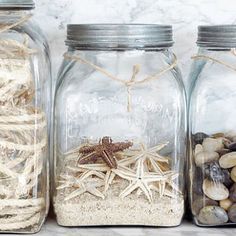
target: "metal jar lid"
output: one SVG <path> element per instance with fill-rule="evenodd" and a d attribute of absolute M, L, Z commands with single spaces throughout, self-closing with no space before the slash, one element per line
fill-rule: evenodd
<path fill-rule="evenodd" d="M 66 45 L 79 49 L 89 50 L 90 49 L 111 50 L 140 49 L 151 50 L 159 48 L 167 48 L 173 46 L 172 30 L 172 26 L 168 25 L 146 24 L 71 24 L 67 26 L 67 36 Z"/>
<path fill-rule="evenodd" d="M 216 48 L 236 48 L 236 25 L 214 25 L 212 26 L 199 26 L 198 29 L 198 36 L 197 45 L 201 47 Z"/>
<path fill-rule="evenodd" d="M 35 6 L 35 4 L 33 0 L 0 0 L 0 9 L 33 9 Z"/>

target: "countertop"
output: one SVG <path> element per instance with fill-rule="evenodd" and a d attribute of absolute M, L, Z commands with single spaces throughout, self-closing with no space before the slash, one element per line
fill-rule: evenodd
<path fill-rule="evenodd" d="M 58 226 L 54 218 L 55 217 L 50 216 L 47 220 L 41 231 L 36 235 L 43 236 L 58 236 L 62 235 L 67 236 L 123 236 L 158 236 L 163 236 L 161 235 L 168 236 L 197 236 L 208 235 L 221 236 L 219 235 L 236 236 L 236 227 L 232 228 L 204 228 L 198 227 L 194 225 L 189 221 L 185 220 L 181 226 L 172 228 L 165 228 L 143 227 L 90 227 L 74 228 L 70 228 Z"/>

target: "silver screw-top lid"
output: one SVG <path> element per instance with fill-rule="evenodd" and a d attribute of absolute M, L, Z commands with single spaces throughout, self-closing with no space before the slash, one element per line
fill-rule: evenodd
<path fill-rule="evenodd" d="M 0 8 L 4 8 L 9 9 L 13 8 L 18 9 L 33 9 L 35 6 L 35 4 L 33 0 L 0 0 Z"/>
<path fill-rule="evenodd" d="M 110 50 L 114 49 L 118 50 L 127 49 L 141 49 L 150 50 L 160 48 L 167 48 L 173 46 L 172 30 L 172 26 L 168 25 L 146 24 L 72 24 L 67 26 L 67 36 L 66 45 L 80 49 L 105 49 Z"/>
<path fill-rule="evenodd" d="M 197 45 L 201 47 L 216 48 L 236 48 L 236 25 L 214 25 L 212 26 L 199 26 L 198 29 L 198 36 Z"/>

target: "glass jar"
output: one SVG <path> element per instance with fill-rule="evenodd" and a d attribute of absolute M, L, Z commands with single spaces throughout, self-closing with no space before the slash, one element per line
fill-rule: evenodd
<path fill-rule="evenodd" d="M 155 25 L 108 25 L 69 25 L 67 39 L 68 50 L 64 56 L 64 61 L 60 70 L 55 96 L 54 163 L 55 188 L 54 193 L 54 207 L 59 225 L 68 226 L 123 225 L 176 226 L 180 224 L 184 213 L 184 182 L 183 171 L 185 159 L 185 137 L 186 133 L 185 110 L 185 93 L 180 73 L 176 63 L 176 58 L 170 49 L 173 44 L 171 26 Z"/>
<path fill-rule="evenodd" d="M 34 7 L 33 0 L 0 0 L 0 112 L 0 210 L 0 232 L 14 233 L 33 233 L 39 231 L 48 211 L 48 159 L 49 155 L 48 150 L 48 134 L 49 126 L 47 121 L 50 117 L 50 63 L 48 46 L 38 28 L 31 20 L 32 15 L 31 11 Z"/>
<path fill-rule="evenodd" d="M 235 113 L 236 95 L 235 91 L 236 85 L 236 65 L 235 67 L 236 55 L 235 51 L 236 45 L 236 25 L 221 25 L 217 26 L 200 26 L 199 30 L 197 43 L 199 47 L 199 51 L 197 55 L 193 57 L 194 61 L 192 73 L 190 77 L 193 77 L 192 86 L 189 115 L 190 163 L 190 196 L 192 212 L 196 224 L 203 226 L 228 225 L 236 223 L 236 137 L 236 122 L 234 114 Z"/>

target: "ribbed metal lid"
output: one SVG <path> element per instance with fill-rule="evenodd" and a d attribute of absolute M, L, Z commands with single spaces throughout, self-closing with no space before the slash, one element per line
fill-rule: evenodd
<path fill-rule="evenodd" d="M 143 48 L 148 49 L 163 48 L 167 48 L 173 45 L 172 30 L 172 26 L 168 25 L 144 24 L 75 24 L 71 24 L 67 26 L 67 36 L 66 45 L 80 49 L 116 49 Z"/>
<path fill-rule="evenodd" d="M 33 0 L 0 0 L 0 8 L 5 8 L 9 9 L 13 8 L 26 9 L 33 9 L 35 6 L 35 4 Z"/>
<path fill-rule="evenodd" d="M 236 25 L 215 25 L 213 26 L 199 26 L 198 29 L 198 38 L 197 42 L 198 46 L 202 47 L 217 48 L 235 48 L 236 46 Z"/>

